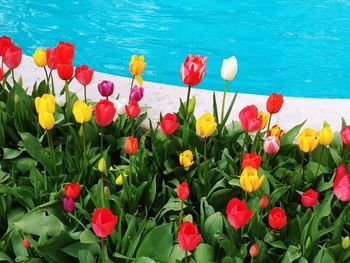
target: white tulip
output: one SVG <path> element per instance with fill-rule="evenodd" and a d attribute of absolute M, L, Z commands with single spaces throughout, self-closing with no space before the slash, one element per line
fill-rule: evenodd
<path fill-rule="evenodd" d="M 66 101 L 66 100 L 65 96 L 61 95 L 56 95 L 55 98 L 55 100 L 58 105 L 58 106 L 63 107 L 65 105 Z"/>
<path fill-rule="evenodd" d="M 123 99 L 116 100 L 114 103 L 116 110 L 117 114 L 115 115 L 115 120 L 118 116 L 117 115 L 121 115 L 125 114 L 125 105 L 129 104 L 128 103 L 128 101 L 126 99 L 122 98 Z"/>
<path fill-rule="evenodd" d="M 224 59 L 222 64 L 221 71 L 221 76 L 224 80 L 229 81 L 233 80 L 236 74 L 238 69 L 238 65 L 237 60 L 235 56 L 233 56 L 227 59 Z"/>

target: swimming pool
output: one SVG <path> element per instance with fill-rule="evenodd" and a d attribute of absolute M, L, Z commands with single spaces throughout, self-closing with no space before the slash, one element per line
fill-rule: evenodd
<path fill-rule="evenodd" d="M 25 54 L 31 55 L 36 47 L 55 46 L 59 40 L 76 43 L 75 65 L 85 63 L 99 71 L 128 77 L 128 65 L 130 57 L 133 53 L 146 55 L 147 67 L 143 76 L 144 80 L 178 85 L 182 85 L 179 73 L 180 65 L 188 53 L 199 54 L 208 56 L 206 77 L 198 87 L 203 89 L 222 90 L 224 82 L 220 77 L 221 59 L 234 55 L 238 58 L 239 68 L 236 78 L 229 88 L 244 93 L 267 94 L 278 92 L 290 96 L 311 97 L 350 98 L 350 0 L 306 0 L 267 1 L 253 0 L 247 1 L 219 0 L 215 1 L 209 0 L 174 1 L 164 0 L 112 0 L 108 1 L 96 0 L 57 1 L 31 0 L 0 0 L 0 9 L 1 35 L 8 35 L 23 48 Z"/>

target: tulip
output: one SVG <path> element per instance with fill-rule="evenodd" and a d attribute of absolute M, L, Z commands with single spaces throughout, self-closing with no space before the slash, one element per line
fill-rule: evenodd
<path fill-rule="evenodd" d="M 103 238 L 107 237 L 108 235 L 112 233 L 114 229 L 118 219 L 118 215 L 113 215 L 112 211 L 108 208 L 96 208 L 94 212 L 92 218 L 92 227 L 94 232 L 98 237 Z"/>
<path fill-rule="evenodd" d="M 42 49 L 41 48 L 37 48 L 34 53 L 33 56 L 34 63 L 39 67 L 45 67 L 47 64 L 46 52 Z"/>
<path fill-rule="evenodd" d="M 138 56 L 134 54 L 135 55 L 132 55 L 129 65 L 129 69 L 132 76 L 133 74 L 133 79 L 135 78 L 140 86 L 141 85 L 143 81 L 141 75 L 143 72 L 146 66 L 146 63 L 144 63 L 144 55 Z M 132 83 L 133 85 L 133 82 Z M 132 85 L 131 86 L 132 88 Z"/>
<path fill-rule="evenodd" d="M 260 166 L 262 157 L 258 155 L 257 156 L 256 152 L 251 152 L 253 153 L 245 153 L 242 158 L 242 169 L 246 168 L 246 167 L 250 166 L 258 170 Z"/>
<path fill-rule="evenodd" d="M 245 191 L 250 193 L 255 191 L 259 189 L 264 179 L 264 175 L 262 175 L 259 179 L 257 171 L 255 168 L 249 166 L 245 168 L 244 168 L 240 176 L 240 182 L 241 186 Z"/>
<path fill-rule="evenodd" d="M 55 98 L 53 95 L 49 94 L 44 94 L 40 97 L 36 97 L 35 100 L 35 105 L 37 113 L 45 112 L 54 113 L 55 111 Z"/>
<path fill-rule="evenodd" d="M 72 64 L 57 64 L 57 70 L 59 77 L 63 80 L 67 81 L 71 79 L 73 75 L 74 69 Z"/>
<path fill-rule="evenodd" d="M 267 196 L 265 195 L 264 195 L 260 198 L 260 202 L 259 204 L 261 209 L 265 209 L 268 205 L 269 204 L 269 200 Z"/>
<path fill-rule="evenodd" d="M 185 182 L 181 183 L 177 188 L 177 194 L 178 198 L 179 198 L 183 201 L 187 200 L 189 196 L 189 191 L 188 184 Z"/>
<path fill-rule="evenodd" d="M 287 218 L 283 209 L 279 207 L 275 207 L 269 212 L 268 217 L 268 223 L 271 228 L 276 229 L 278 230 L 283 228 L 286 224 L 287 222 Z"/>
<path fill-rule="evenodd" d="M 115 183 L 116 185 L 121 186 L 123 182 L 122 177 L 124 176 L 125 179 L 128 175 L 129 174 L 123 173 L 121 174 L 116 178 Z"/>
<path fill-rule="evenodd" d="M 78 182 L 70 184 L 65 184 L 64 187 L 64 191 L 65 197 L 75 199 L 80 195 L 80 186 Z"/>
<path fill-rule="evenodd" d="M 316 136 L 316 131 L 312 129 L 306 127 L 298 137 L 297 139 L 299 146 L 302 151 L 306 153 L 311 152 L 317 147 L 319 140 Z"/>
<path fill-rule="evenodd" d="M 278 152 L 280 147 L 280 143 L 278 138 L 274 136 L 270 136 L 266 138 L 263 145 L 264 151 L 268 154 L 274 154 Z"/>
<path fill-rule="evenodd" d="M 39 115 L 39 123 L 42 128 L 46 130 L 51 130 L 54 126 L 55 122 L 54 115 L 52 113 L 48 112 L 40 112 Z"/>
<path fill-rule="evenodd" d="M 12 38 L 6 37 L 8 36 L 4 36 L 0 37 L 0 56 L 3 57 L 5 56 L 6 51 L 9 47 L 14 45 L 11 39 Z"/>
<path fill-rule="evenodd" d="M 56 49 L 58 60 L 58 64 L 72 64 L 73 59 L 74 55 L 74 44 L 68 43 L 62 41 L 57 45 Z"/>
<path fill-rule="evenodd" d="M 1 66 L 0 68 L 0 81 L 2 81 L 4 76 L 3 68 Z"/>
<path fill-rule="evenodd" d="M 226 212 L 228 219 L 229 223 L 236 229 L 238 229 L 242 227 L 248 223 L 250 219 L 253 215 L 253 211 L 248 209 L 247 205 L 242 201 L 237 198 L 232 198 L 228 203 L 226 207 Z"/>
<path fill-rule="evenodd" d="M 58 56 L 56 48 L 46 48 L 46 58 L 48 67 L 52 70 L 55 70 L 57 68 L 58 60 Z"/>
<path fill-rule="evenodd" d="M 301 201 L 303 205 L 303 206 L 308 207 L 312 207 L 317 203 L 318 199 L 318 192 L 312 189 L 308 189 L 306 192 L 302 193 L 301 197 Z"/>
<path fill-rule="evenodd" d="M 343 127 L 340 133 L 341 137 L 342 140 L 344 145 L 350 145 L 350 125 Z"/>
<path fill-rule="evenodd" d="M 267 136 L 275 136 L 280 140 L 283 135 L 284 135 L 284 131 L 281 129 L 279 125 L 275 125 L 271 127 L 268 131 Z"/>
<path fill-rule="evenodd" d="M 102 157 L 101 157 L 98 163 L 98 171 L 102 173 L 105 173 L 106 169 L 106 162 L 104 158 Z"/>
<path fill-rule="evenodd" d="M 98 89 L 101 96 L 107 97 L 107 98 L 113 94 L 114 88 L 114 83 L 110 81 L 106 80 L 103 80 L 102 82 L 98 84 Z"/>
<path fill-rule="evenodd" d="M 328 146 L 330 144 L 334 137 L 334 135 L 331 128 L 328 126 L 324 126 L 319 133 L 318 138 L 319 138 L 319 142 L 321 145 Z"/>
<path fill-rule="evenodd" d="M 350 201 L 350 174 L 346 174 L 346 167 L 342 164 L 341 163 L 336 170 L 336 176 L 334 180 L 333 185 L 334 192 L 338 199 L 342 201 Z"/>
<path fill-rule="evenodd" d="M 125 106 L 128 102 L 128 100 L 124 98 L 120 98 L 114 102 L 117 114 L 117 115 L 121 115 L 125 114 Z"/>
<path fill-rule="evenodd" d="M 284 96 L 279 94 L 273 93 L 269 96 L 269 97 L 266 104 L 267 111 L 271 114 L 274 114 L 279 112 L 282 106 L 284 101 L 283 97 Z"/>
<path fill-rule="evenodd" d="M 30 241 L 27 239 L 23 239 L 22 242 L 22 246 L 27 249 L 30 247 Z"/>
<path fill-rule="evenodd" d="M 206 69 L 206 65 L 207 57 L 201 56 L 196 55 L 196 56 L 189 54 L 186 58 L 181 67 L 180 73 L 182 80 L 183 83 L 188 86 L 194 86 L 198 85 L 201 81 L 205 73 Z"/>
<path fill-rule="evenodd" d="M 3 57 L 3 61 L 6 66 L 10 69 L 12 70 L 18 67 L 21 62 L 22 56 L 22 49 L 14 45 L 12 45 L 7 48 L 5 53 Z"/>
<path fill-rule="evenodd" d="M 95 116 L 96 123 L 100 126 L 107 126 L 112 122 L 116 112 L 116 108 L 115 108 L 113 103 L 107 100 L 100 100 L 95 106 L 94 108 Z"/>
<path fill-rule="evenodd" d="M 61 95 L 56 95 L 55 98 L 56 102 L 59 107 L 63 107 L 66 103 L 66 101 L 65 96 Z"/>
<path fill-rule="evenodd" d="M 259 252 L 259 248 L 257 244 L 255 243 L 250 247 L 249 252 L 249 253 L 251 257 L 255 257 L 258 256 Z"/>
<path fill-rule="evenodd" d="M 185 221 L 180 225 L 178 233 L 178 239 L 179 245 L 181 249 L 186 251 L 190 251 L 196 248 L 200 242 L 201 236 L 198 232 L 198 228 L 193 224 L 191 222 Z"/>
<path fill-rule="evenodd" d="M 237 72 L 238 66 L 237 60 L 235 56 L 233 56 L 227 59 L 224 59 L 222 64 L 221 71 L 221 76 L 224 80 L 228 81 L 232 81 L 234 78 Z"/>
<path fill-rule="evenodd" d="M 262 116 L 258 117 L 258 110 L 256 106 L 254 105 L 249 105 L 242 109 L 239 114 L 239 119 L 242 127 L 245 131 L 249 132 L 253 132 L 258 130 L 261 129 L 262 125 Z"/>
<path fill-rule="evenodd" d="M 175 132 L 175 130 L 179 127 L 179 123 L 176 122 L 176 114 L 174 113 L 167 113 L 162 119 L 161 123 L 160 124 L 160 128 L 165 134 L 169 135 Z"/>
<path fill-rule="evenodd" d="M 87 105 L 84 101 L 78 100 L 74 103 L 73 107 L 72 112 L 75 118 L 76 122 L 83 124 L 84 122 L 88 122 L 91 120 L 92 116 L 92 107 L 91 105 Z"/>
<path fill-rule="evenodd" d="M 71 213 L 75 210 L 76 206 L 75 208 L 75 203 L 73 199 L 71 198 L 70 198 L 67 197 L 63 199 L 63 206 L 65 211 L 69 213 Z"/>
<path fill-rule="evenodd" d="M 188 109 L 188 114 L 194 113 L 194 112 L 196 105 L 196 100 L 195 96 L 192 96 L 189 102 Z"/>
<path fill-rule="evenodd" d="M 130 136 L 126 139 L 125 143 L 125 147 L 124 148 L 126 153 L 130 155 L 132 155 L 136 153 L 138 149 L 138 142 L 137 138 L 133 137 L 134 136 Z"/>
<path fill-rule="evenodd" d="M 263 130 L 266 126 L 269 120 L 269 116 L 266 112 L 260 111 L 257 117 L 259 120 L 261 117 L 261 121 L 262 119 L 260 130 Z"/>
<path fill-rule="evenodd" d="M 350 237 L 348 236 L 344 237 L 346 238 L 342 237 L 342 248 L 345 249 L 349 248 L 350 244 Z"/>
<path fill-rule="evenodd" d="M 185 150 L 184 152 L 180 154 L 179 159 L 180 165 L 184 167 L 184 168 L 188 168 L 192 166 L 194 163 L 193 159 L 193 155 L 191 151 L 189 150 Z"/>
<path fill-rule="evenodd" d="M 135 101 L 139 102 L 143 97 L 144 93 L 144 89 L 143 87 L 139 87 L 135 85 L 131 90 L 130 93 L 129 97 L 129 101 L 135 100 Z"/>
<path fill-rule="evenodd" d="M 129 105 L 125 105 L 125 109 L 126 113 L 129 118 L 134 118 L 138 117 L 141 111 L 141 110 L 137 101 L 133 100 L 134 101 L 131 101 Z"/>
<path fill-rule="evenodd" d="M 210 113 L 204 113 L 201 117 L 196 120 L 196 124 L 197 134 L 198 134 L 203 137 L 208 137 L 212 135 L 215 131 L 217 127 L 217 123 L 215 121 L 214 116 Z"/>
<path fill-rule="evenodd" d="M 93 76 L 94 70 L 93 68 L 88 68 L 88 66 L 86 65 L 80 65 L 82 66 L 77 66 L 75 70 L 75 77 L 78 81 L 81 84 L 85 86 L 90 84 L 91 81 Z"/>

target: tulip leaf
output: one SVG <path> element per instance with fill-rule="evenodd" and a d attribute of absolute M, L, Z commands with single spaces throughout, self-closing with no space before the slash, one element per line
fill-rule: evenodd
<path fill-rule="evenodd" d="M 223 220 L 222 215 L 220 212 L 216 212 L 218 213 L 213 214 L 207 218 L 204 224 L 203 233 L 203 237 L 206 242 L 207 243 L 214 247 L 217 243 L 216 235 L 223 232 Z"/>
<path fill-rule="evenodd" d="M 99 243 L 100 241 L 100 240 L 91 230 L 87 229 L 85 230 L 81 233 L 81 234 L 79 238 L 80 238 L 80 242 L 83 243 L 91 244 L 92 243 Z"/>
<path fill-rule="evenodd" d="M 168 260 L 168 263 L 176 263 L 180 261 L 181 263 L 185 256 L 185 251 L 181 249 L 179 245 L 177 244 L 176 243 L 173 247 L 171 254 Z"/>
<path fill-rule="evenodd" d="M 152 259 L 153 258 L 146 257 L 142 257 L 138 258 L 134 261 L 132 262 L 137 263 L 155 263 L 157 262 Z"/>
<path fill-rule="evenodd" d="M 196 262 L 207 263 L 215 262 L 215 252 L 213 247 L 207 244 L 199 244 L 194 253 L 194 256 L 196 260 Z"/>
<path fill-rule="evenodd" d="M 299 133 L 303 125 L 305 124 L 306 120 L 302 122 L 302 123 L 295 126 L 290 130 L 283 135 L 281 139 L 281 145 L 293 144 L 295 138 Z"/>
<path fill-rule="evenodd" d="M 287 250 L 287 251 L 284 256 L 281 262 L 282 263 L 290 263 L 296 260 L 301 257 L 301 255 L 300 248 L 299 248 L 295 246 L 290 245 Z"/>

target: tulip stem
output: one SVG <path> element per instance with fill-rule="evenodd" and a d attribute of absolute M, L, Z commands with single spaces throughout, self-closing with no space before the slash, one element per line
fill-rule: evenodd
<path fill-rule="evenodd" d="M 347 167 L 347 163 L 348 151 L 348 145 L 344 145 L 344 153 L 343 160 L 346 167 Z"/>
<path fill-rule="evenodd" d="M 133 155 L 129 154 L 129 179 L 130 177 L 129 181 L 131 185 L 132 183 L 132 156 Z"/>
<path fill-rule="evenodd" d="M 315 176 L 316 178 L 318 176 L 318 172 L 320 168 L 321 163 L 319 161 Z M 322 145 L 320 157 L 321 161 L 322 159 L 322 158 L 325 146 Z"/>
<path fill-rule="evenodd" d="M 52 70 L 50 70 L 49 76 L 49 80 L 51 77 L 52 91 L 52 95 L 56 96 L 55 95 L 54 82 L 54 81 L 52 73 Z"/>
<path fill-rule="evenodd" d="M 187 122 L 188 114 L 189 101 L 190 99 L 191 86 L 189 84 L 188 88 L 187 97 L 186 105 L 185 118 L 185 123 Z"/>
<path fill-rule="evenodd" d="M 134 74 L 131 82 L 131 84 L 129 94 L 129 104 L 130 102 L 130 98 L 131 90 L 132 90 L 135 78 L 135 76 Z"/>
<path fill-rule="evenodd" d="M 105 262 L 104 251 L 104 239 L 101 239 L 101 262 L 104 263 Z"/>
<path fill-rule="evenodd" d="M 206 161 L 207 151 L 207 139 L 208 138 L 204 137 L 204 163 Z"/>
<path fill-rule="evenodd" d="M 221 123 L 223 123 L 224 115 L 225 106 L 226 96 L 228 85 L 228 81 L 226 81 L 224 88 L 223 100 L 222 102 L 221 117 Z"/>
<path fill-rule="evenodd" d="M 56 176 L 56 165 L 55 154 L 54 149 L 53 142 L 52 138 L 51 133 L 48 129 L 46 132 L 47 134 L 47 138 L 50 151 L 51 158 L 53 163 L 54 173 Z"/>
<path fill-rule="evenodd" d="M 11 72 L 12 76 L 13 84 L 15 84 L 15 78 L 14 73 L 14 69 L 12 69 Z"/>
<path fill-rule="evenodd" d="M 184 202 L 181 198 L 181 208 L 179 216 L 179 219 L 180 223 L 179 221 L 180 225 L 182 222 L 183 214 Z"/>
<path fill-rule="evenodd" d="M 272 116 L 272 115 L 270 112 L 268 124 L 266 132 L 268 132 L 270 128 Z"/>
<path fill-rule="evenodd" d="M 66 109 L 68 107 L 69 103 L 69 89 L 68 84 L 69 86 L 67 79 L 65 82 L 65 89 L 66 103 Z"/>
<path fill-rule="evenodd" d="M 48 90 L 49 93 L 49 76 L 45 65 L 44 68 L 46 78 L 46 82 Z"/>
<path fill-rule="evenodd" d="M 102 159 L 103 151 L 103 127 L 101 127 L 101 131 L 100 136 L 101 134 L 100 138 L 101 136 L 100 141 L 100 148 L 101 146 L 100 153 Z"/>
<path fill-rule="evenodd" d="M 82 130 L 82 139 L 83 155 L 83 169 L 85 169 L 86 158 L 86 154 L 85 139 L 85 134 L 84 121 L 81 126 Z"/>
<path fill-rule="evenodd" d="M 84 99 L 85 103 L 87 103 L 87 99 L 86 90 L 86 85 L 84 85 Z"/>
<path fill-rule="evenodd" d="M 189 251 L 185 250 L 185 263 L 188 263 L 188 252 Z"/>

